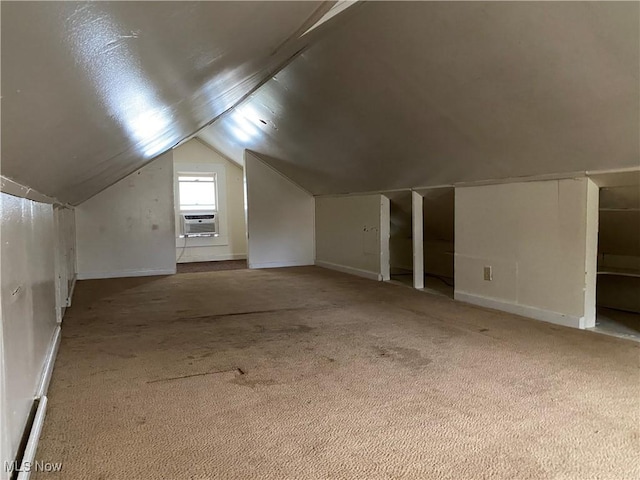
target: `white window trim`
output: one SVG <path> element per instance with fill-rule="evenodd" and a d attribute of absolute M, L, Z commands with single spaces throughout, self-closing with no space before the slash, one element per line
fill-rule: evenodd
<path fill-rule="evenodd" d="M 213 211 L 217 212 L 219 208 L 218 191 L 218 186 L 219 180 L 215 172 L 186 172 L 180 171 L 177 176 L 178 178 L 178 192 L 180 192 L 180 187 L 182 183 L 199 184 L 203 183 L 212 184 L 214 191 L 213 208 L 204 208 L 204 205 L 191 205 L 196 208 L 182 208 L 182 199 L 180 198 L 177 207 L 182 212 L 191 212 L 201 210 Z M 184 178 L 197 177 L 198 175 L 200 179 L 206 178 L 206 181 L 200 180 L 184 180 Z M 183 180 L 180 180 L 182 176 Z"/>
<path fill-rule="evenodd" d="M 226 169 L 224 164 L 212 163 L 174 163 L 174 194 L 175 216 L 175 226 L 176 248 L 183 248 L 211 246 L 219 246 L 228 245 L 228 223 L 227 219 L 228 209 L 226 186 Z M 218 219 L 219 236 L 211 237 L 180 238 L 181 232 L 180 207 L 178 177 L 180 175 L 197 174 L 216 174 L 216 179 Z"/>

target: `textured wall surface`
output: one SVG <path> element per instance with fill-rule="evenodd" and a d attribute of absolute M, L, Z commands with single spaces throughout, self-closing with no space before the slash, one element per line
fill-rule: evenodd
<path fill-rule="evenodd" d="M 588 254 L 586 245 L 588 214 L 597 220 L 597 204 L 594 211 L 588 211 L 587 198 L 588 179 L 576 179 L 482 186 L 456 189 L 455 208 L 455 296 L 463 300 L 472 300 L 466 296 L 502 302 L 505 306 L 516 305 L 531 308 L 530 317 L 537 311 L 552 318 L 566 317 L 566 323 L 576 327 L 585 315 L 585 291 Z M 488 265 L 493 270 L 493 280 L 484 280 L 484 269 Z M 590 253 L 594 261 L 591 270 L 595 269 L 595 249 Z"/>
<path fill-rule="evenodd" d="M 173 169 L 172 152 L 169 152 L 83 203 L 76 208 L 78 263 L 78 277 L 82 279 L 153 275 L 175 273 L 174 203 L 173 194 Z"/>
<path fill-rule="evenodd" d="M 246 152 L 245 162 L 248 214 L 248 263 L 250 268 L 259 268 L 308 265 L 314 264 L 315 241 L 314 218 L 314 198 L 309 194 L 267 165 L 261 158 L 250 152 Z"/>
<path fill-rule="evenodd" d="M 2 319 L 0 334 L 0 462 L 13 461 L 32 405 L 45 360 L 57 322 L 56 310 L 62 307 L 61 300 L 56 293 L 56 278 L 73 279 L 75 237 L 69 233 L 73 231 L 73 210 L 57 211 L 58 219 L 54 219 L 54 206 L 1 193 L 1 291 Z M 57 257 L 65 258 L 65 264 L 57 263 Z M 0 478 L 8 478 L 3 468 Z M 59 246 L 63 237 L 65 244 L 64 248 Z"/>
<path fill-rule="evenodd" d="M 316 260 L 318 265 L 328 266 L 375 278 L 382 276 L 385 265 L 383 265 L 383 251 L 389 252 L 387 234 L 386 245 L 381 242 L 382 230 L 389 232 L 389 200 L 381 195 L 363 195 L 365 196 L 321 197 L 316 199 Z M 385 217 L 383 210 L 383 203 L 387 205 Z M 386 268 L 388 272 L 388 257 L 386 257 Z"/>

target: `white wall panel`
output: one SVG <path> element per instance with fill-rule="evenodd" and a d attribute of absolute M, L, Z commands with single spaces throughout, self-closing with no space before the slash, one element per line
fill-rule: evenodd
<path fill-rule="evenodd" d="M 258 155 L 247 151 L 245 155 L 245 168 L 247 195 L 248 259 L 249 268 L 262 268 L 307 265 L 314 264 L 315 242 L 314 210 L 315 206 L 314 197 L 274 170 L 260 159 Z"/>
<path fill-rule="evenodd" d="M 556 323 L 583 328 L 593 326 L 593 312 L 585 312 L 585 287 L 589 268 L 594 268 L 595 261 L 588 261 L 593 249 L 588 243 L 587 232 L 588 218 L 597 215 L 597 204 L 594 211 L 588 211 L 587 196 L 588 178 L 456 188 L 455 209 L 455 298 Z M 493 280 L 484 279 L 484 267 L 492 267 Z"/>
<path fill-rule="evenodd" d="M 173 183 L 173 167 L 172 152 L 169 152 L 78 206 L 76 210 L 76 219 L 79 279 L 156 275 L 175 273 L 175 251 Z"/>
<path fill-rule="evenodd" d="M 388 278 L 389 264 L 389 199 L 383 195 L 376 194 L 372 195 L 331 197 L 316 197 L 316 265 L 379 280 Z"/>
<path fill-rule="evenodd" d="M 2 320 L 0 354 L 0 462 L 13 460 L 31 408 L 54 332 L 57 326 L 56 315 L 56 279 L 55 262 L 56 235 L 52 205 L 32 201 L 2 193 L 1 198 L 2 215 L 1 222 L 1 234 L 2 238 L 1 265 Z M 8 478 L 8 473 L 1 472 L 0 479 Z"/>
<path fill-rule="evenodd" d="M 414 288 L 423 289 L 424 287 L 424 202 L 422 195 L 414 191 L 412 193 L 412 240 L 413 262 L 413 284 Z"/>

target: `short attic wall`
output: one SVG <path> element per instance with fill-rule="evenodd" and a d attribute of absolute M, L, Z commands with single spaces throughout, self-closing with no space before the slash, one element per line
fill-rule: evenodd
<path fill-rule="evenodd" d="M 14 461 L 35 399 L 46 394 L 46 381 L 50 376 L 60 331 L 59 324 L 66 308 L 70 304 L 75 278 L 75 255 L 74 210 L 60 205 L 53 205 L 4 193 L 0 195 L 1 208 L 2 258 L 2 321 L 0 325 L 0 411 L 0 463 Z M 0 480 L 8 479 L 10 475 L 5 469 L 0 469 Z"/>
<path fill-rule="evenodd" d="M 78 279 L 90 279 L 173 274 L 176 270 L 173 182 L 173 153 L 169 152 L 76 207 L 78 263 Z"/>
<path fill-rule="evenodd" d="M 380 194 L 363 195 L 316 198 L 316 265 L 376 280 L 389 280 L 389 247 L 390 203 L 388 198 Z"/>
<path fill-rule="evenodd" d="M 587 178 L 545 181 L 457 188 L 455 202 L 455 299 L 460 300 L 568 326 L 584 328 L 595 326 L 595 277 L 597 230 L 597 186 Z M 492 280 L 484 280 L 484 270 L 487 266 L 492 269 Z"/>
<path fill-rule="evenodd" d="M 267 164 L 257 153 L 245 151 L 245 174 L 247 198 L 248 268 L 268 268 L 313 265 L 315 253 L 315 231 L 314 218 L 315 202 L 314 197 Z"/>

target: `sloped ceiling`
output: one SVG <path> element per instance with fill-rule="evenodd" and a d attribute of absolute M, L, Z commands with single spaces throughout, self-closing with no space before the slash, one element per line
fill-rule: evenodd
<path fill-rule="evenodd" d="M 76 204 L 118 180 L 194 132 L 235 104 L 306 43 L 308 36 L 298 37 L 326 12 L 333 2 L 4 2 L 1 6 L 2 66 L 2 175 L 65 202 Z"/>
<path fill-rule="evenodd" d="M 235 109 L 198 134 L 208 143 L 240 163 L 244 147 L 260 153 L 275 167 L 314 194 L 374 191 L 533 175 L 640 166 L 640 3 L 628 2 L 366 2 L 346 22 L 314 44 Z"/>

